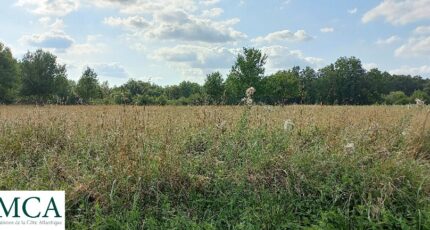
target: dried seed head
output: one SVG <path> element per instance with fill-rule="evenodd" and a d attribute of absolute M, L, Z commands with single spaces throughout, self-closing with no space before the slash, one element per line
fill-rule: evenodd
<path fill-rule="evenodd" d="M 216 127 L 222 131 L 225 131 L 226 129 L 226 121 L 224 120 L 222 121 L 220 121 L 220 122 L 216 124 Z"/>
<path fill-rule="evenodd" d="M 251 98 L 246 98 L 246 99 L 245 103 L 249 106 L 253 104 L 253 99 Z"/>
<path fill-rule="evenodd" d="M 417 98 L 415 99 L 416 105 L 420 106 L 424 106 L 425 105 L 425 101 L 421 100 Z"/>
<path fill-rule="evenodd" d="M 284 125 L 284 129 L 285 131 L 289 132 L 293 130 L 295 125 L 292 121 L 291 119 L 287 119 L 286 121 L 285 119 Z"/>
<path fill-rule="evenodd" d="M 354 143 L 349 143 L 345 145 L 344 148 L 345 153 L 350 154 L 354 153 L 355 151 L 355 147 Z"/>
<path fill-rule="evenodd" d="M 257 90 L 253 87 L 251 87 L 247 89 L 246 92 L 246 96 L 247 98 L 251 98 L 256 91 Z"/>

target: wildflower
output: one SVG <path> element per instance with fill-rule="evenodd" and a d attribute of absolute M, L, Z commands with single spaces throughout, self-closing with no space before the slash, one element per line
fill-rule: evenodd
<path fill-rule="evenodd" d="M 224 132 L 226 129 L 226 121 L 224 120 L 216 124 L 216 127 L 222 131 Z"/>
<path fill-rule="evenodd" d="M 253 104 L 253 100 L 252 97 L 255 92 L 256 91 L 254 87 L 251 87 L 247 89 L 245 93 L 246 93 L 246 97 L 241 100 L 243 102 L 247 105 L 250 106 Z"/>
<path fill-rule="evenodd" d="M 256 91 L 257 90 L 253 87 L 251 87 L 247 89 L 246 92 L 246 97 L 248 98 L 252 98 L 253 95 Z"/>
<path fill-rule="evenodd" d="M 345 153 L 349 154 L 353 154 L 351 153 L 355 152 L 355 147 L 354 143 L 349 143 L 344 146 Z"/>
<path fill-rule="evenodd" d="M 425 101 L 421 100 L 417 98 L 415 100 L 417 106 L 424 106 L 425 105 Z"/>
<path fill-rule="evenodd" d="M 382 148 L 378 151 L 378 153 L 379 155 L 384 156 L 386 157 L 390 155 L 390 151 L 386 148 L 384 147 Z"/>
<path fill-rule="evenodd" d="M 244 97 L 246 98 L 242 98 L 241 102 L 245 104 L 246 105 L 251 106 L 253 102 L 252 98 L 250 98 Z"/>
<path fill-rule="evenodd" d="M 287 119 L 286 121 L 285 119 L 284 126 L 284 130 L 288 132 L 292 131 L 293 130 L 295 125 L 294 124 L 291 119 Z"/>
<path fill-rule="evenodd" d="M 248 105 L 249 106 L 253 104 L 253 99 L 251 98 L 246 98 L 245 102 L 247 106 Z"/>

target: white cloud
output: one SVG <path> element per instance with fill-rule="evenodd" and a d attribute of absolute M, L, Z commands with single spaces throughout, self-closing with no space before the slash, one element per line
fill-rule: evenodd
<path fill-rule="evenodd" d="M 68 48 L 66 52 L 68 55 L 72 55 L 76 56 L 83 55 L 95 54 L 104 53 L 107 49 L 107 45 L 98 39 L 102 36 L 100 35 L 88 35 L 85 43 L 77 43 L 73 44 L 70 48 Z"/>
<path fill-rule="evenodd" d="M 194 41 L 212 43 L 220 43 L 236 41 L 246 38 L 245 34 L 234 29 L 233 26 L 240 21 L 237 19 L 233 19 L 225 21 L 216 21 L 206 18 L 200 16 L 196 16 L 182 10 L 162 10 L 164 11 L 154 12 L 152 21 L 146 21 L 142 16 L 136 16 L 125 18 L 109 18 L 105 19 L 105 23 L 112 26 L 122 26 L 129 29 L 131 28 L 135 30 L 136 36 L 143 37 L 147 39 L 158 40 L 171 40 Z"/>
<path fill-rule="evenodd" d="M 200 0 L 200 4 L 207 5 L 212 5 L 216 4 L 220 2 L 220 0 Z"/>
<path fill-rule="evenodd" d="M 53 52 L 59 53 L 63 56 L 67 57 L 74 56 L 85 55 L 97 53 L 103 53 L 106 49 L 107 45 L 99 41 L 100 35 L 88 35 L 84 43 L 78 43 L 70 36 L 64 32 L 64 24 L 63 20 L 58 18 L 54 20 L 49 17 L 42 17 L 38 20 L 41 25 L 47 29 L 47 32 L 42 33 L 38 34 L 29 35 L 25 35 L 19 40 L 24 44 L 39 48 L 44 48 L 49 50 Z"/>
<path fill-rule="evenodd" d="M 395 50 L 395 56 L 398 57 L 428 57 L 430 54 L 430 26 L 419 26 L 415 28 L 407 42 L 402 45 Z"/>
<path fill-rule="evenodd" d="M 385 21 L 395 25 L 402 25 L 417 21 L 426 19 L 430 19 L 430 15 L 429 11 L 430 7 L 430 0 L 385 0 L 374 8 L 364 14 L 361 20 L 365 23 L 367 23 L 381 17 L 385 18 Z"/>
<path fill-rule="evenodd" d="M 258 43 L 265 43 L 263 42 L 271 43 L 275 42 L 284 41 L 294 42 L 311 40 L 312 38 L 311 36 L 307 34 L 304 30 L 299 30 L 295 32 L 292 32 L 288 30 L 283 30 L 281 31 L 277 31 L 269 34 L 265 36 L 261 36 L 254 39 L 251 41 Z"/>
<path fill-rule="evenodd" d="M 202 16 L 203 17 L 207 18 L 208 17 L 216 17 L 222 14 L 225 11 L 221 8 L 211 8 L 213 9 L 205 10 L 203 11 Z"/>
<path fill-rule="evenodd" d="M 414 31 L 414 34 L 419 34 L 417 35 L 424 34 L 430 34 L 430 26 L 421 26 L 417 27 Z"/>
<path fill-rule="evenodd" d="M 262 52 L 268 55 L 267 65 L 268 72 L 274 72 L 279 70 L 286 69 L 290 68 L 294 66 L 300 66 L 302 67 L 309 66 L 317 68 L 322 67 L 325 61 L 321 58 L 306 56 L 299 50 L 291 50 L 285 46 L 275 45 L 273 46 L 269 46 L 261 47 Z"/>
<path fill-rule="evenodd" d="M 334 28 L 330 27 L 323 27 L 325 28 L 321 28 L 320 31 L 323 33 L 327 33 L 334 32 Z"/>
<path fill-rule="evenodd" d="M 400 68 L 389 71 L 391 74 L 406 75 L 417 75 L 426 76 L 430 76 L 430 66 L 428 65 L 422 65 L 424 66 L 417 67 L 403 66 Z"/>
<path fill-rule="evenodd" d="M 102 53 L 106 51 L 107 45 L 104 43 L 99 41 L 100 35 L 88 35 L 84 43 L 77 43 L 71 36 L 64 32 L 64 23 L 62 19 L 54 19 L 50 17 L 42 17 L 37 21 L 48 31 L 43 33 L 30 35 L 25 35 L 20 38 L 20 42 L 37 48 L 44 48 L 61 55 L 70 59 L 71 56 L 75 57 L 81 55 L 85 55 L 98 53 Z"/>
<path fill-rule="evenodd" d="M 124 66 L 123 66 L 118 63 L 96 63 L 98 64 L 93 64 L 91 65 L 94 69 L 98 76 L 106 78 L 127 78 L 130 76 L 129 75 Z"/>
<path fill-rule="evenodd" d="M 430 35 L 428 36 L 422 36 L 414 37 L 410 38 L 406 44 L 404 44 L 395 50 L 395 56 L 400 57 L 418 57 L 422 56 L 425 57 L 430 55 Z"/>
<path fill-rule="evenodd" d="M 39 18 L 39 23 L 46 27 L 48 27 L 50 22 L 51 22 L 51 18 L 46 16 L 44 17 Z"/>
<path fill-rule="evenodd" d="M 89 3 L 99 7 L 105 7 L 118 8 L 121 13 L 130 14 L 154 14 L 155 12 L 174 10 L 180 10 L 188 12 L 194 12 L 199 9 L 199 5 L 197 1 L 193 0 L 150 0 L 152 1 L 144 0 L 91 0 L 93 1 L 87 0 Z"/>
<path fill-rule="evenodd" d="M 174 47 L 167 47 L 161 48 L 157 50 L 152 54 L 150 58 L 162 61 L 166 61 L 172 63 L 179 63 L 188 65 L 191 68 L 216 69 L 227 68 L 233 63 L 235 58 L 235 54 L 230 50 L 224 47 L 211 47 L 207 46 L 187 45 L 178 45 Z"/>
<path fill-rule="evenodd" d="M 363 63 L 362 65 L 364 69 L 368 70 L 368 71 L 375 68 L 378 68 L 378 65 L 375 63 Z"/>
<path fill-rule="evenodd" d="M 125 8 L 129 6 L 132 6 L 139 3 L 138 2 L 137 0 L 87 0 L 88 4 L 92 4 L 98 7 L 121 7 Z"/>
<path fill-rule="evenodd" d="M 64 29 L 65 25 L 63 20 L 58 18 L 57 17 L 54 21 L 51 17 L 45 17 L 47 16 L 39 18 L 38 22 L 45 28 L 51 31 L 61 31 Z"/>
<path fill-rule="evenodd" d="M 42 15 L 60 16 L 64 16 L 78 9 L 79 7 L 79 0 L 20 0 L 15 4 L 18 6 L 27 8 L 29 11 L 35 14 Z"/>
<path fill-rule="evenodd" d="M 281 10 L 286 8 L 286 6 L 292 1 L 290 0 L 283 0 L 281 3 L 280 10 L 281 8 Z"/>
<path fill-rule="evenodd" d="M 108 17 L 103 20 L 105 24 L 126 29 L 126 37 L 134 37 L 137 39 L 128 39 L 146 43 L 151 42 L 160 42 L 169 41 L 189 43 L 193 42 L 212 43 L 223 43 L 240 41 L 247 38 L 246 34 L 239 31 L 234 28 L 236 24 L 240 21 L 237 17 L 225 20 L 215 19 L 225 11 L 222 8 L 214 7 L 220 0 L 150 0 L 95 0 L 88 3 L 100 7 L 109 7 L 120 10 L 120 12 L 129 15 L 118 17 Z M 130 44 L 131 47 L 136 47 L 136 44 Z"/>
<path fill-rule="evenodd" d="M 357 8 L 352 8 L 354 9 L 349 9 L 347 12 L 350 14 L 356 14 L 358 10 Z"/>
<path fill-rule="evenodd" d="M 146 28 L 150 26 L 150 24 L 144 17 L 140 16 L 132 16 L 130 17 L 125 18 L 115 17 L 109 17 L 104 19 L 104 23 L 111 26 L 122 26 L 128 29 L 134 29 L 138 28 L 142 29 Z"/>
<path fill-rule="evenodd" d="M 400 37 L 399 37 L 395 35 L 394 35 L 392 36 L 391 36 L 385 39 L 378 39 L 376 42 L 376 44 L 381 45 L 389 45 L 394 43 L 400 41 Z"/>
<path fill-rule="evenodd" d="M 173 68 L 180 72 L 183 77 L 187 80 L 202 82 L 205 75 L 211 72 L 217 71 L 226 72 L 230 66 L 234 63 L 235 57 L 235 53 L 233 49 L 228 49 L 224 47 L 203 46 L 197 45 L 178 45 L 173 47 L 164 47 L 157 50 L 149 56 L 149 58 L 167 63 L 169 67 Z"/>
<path fill-rule="evenodd" d="M 19 40 L 22 42 L 31 46 L 38 48 L 44 48 L 53 49 L 56 51 L 62 52 L 69 48 L 73 45 L 74 41 L 70 36 L 61 31 L 49 31 L 49 32 L 38 34 L 29 35 L 25 35 Z"/>
<path fill-rule="evenodd" d="M 193 41 L 197 41 L 214 43 L 235 41 L 246 38 L 246 35 L 234 29 L 227 24 L 223 22 L 216 22 L 208 20 L 195 18 L 184 24 L 177 24 L 163 23 L 149 31 L 146 34 L 148 38 L 157 39 L 176 40 Z"/>

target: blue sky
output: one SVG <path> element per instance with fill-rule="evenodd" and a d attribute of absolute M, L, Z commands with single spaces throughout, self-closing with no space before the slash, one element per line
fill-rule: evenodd
<path fill-rule="evenodd" d="M 102 81 L 108 80 L 113 85 L 119 85 L 131 78 L 149 81 L 163 85 L 175 84 L 183 80 L 188 80 L 202 83 L 207 73 L 220 70 L 223 74 L 227 74 L 237 54 L 243 46 L 259 48 L 269 56 L 265 72 L 270 73 L 297 65 L 319 68 L 331 63 L 341 56 L 355 56 L 361 59 L 364 67 L 368 69 L 375 67 L 393 73 L 419 75 L 430 78 L 430 0 L 377 0 L 357 1 L 333 0 L 118 0 L 3 0 L 0 10 L 0 41 L 11 48 L 17 58 L 21 58 L 25 52 L 43 48 L 56 54 L 60 62 L 67 65 L 69 78 L 77 80 L 86 65 L 94 68 Z"/>

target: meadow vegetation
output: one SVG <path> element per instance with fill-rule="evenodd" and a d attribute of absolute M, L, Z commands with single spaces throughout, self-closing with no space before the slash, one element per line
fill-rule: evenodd
<path fill-rule="evenodd" d="M 429 113 L 426 107 L 380 106 L 204 106 L 198 107 L 148 106 L 0 106 L 0 190 L 66 190 L 67 229 L 430 229 L 430 150 Z"/>

